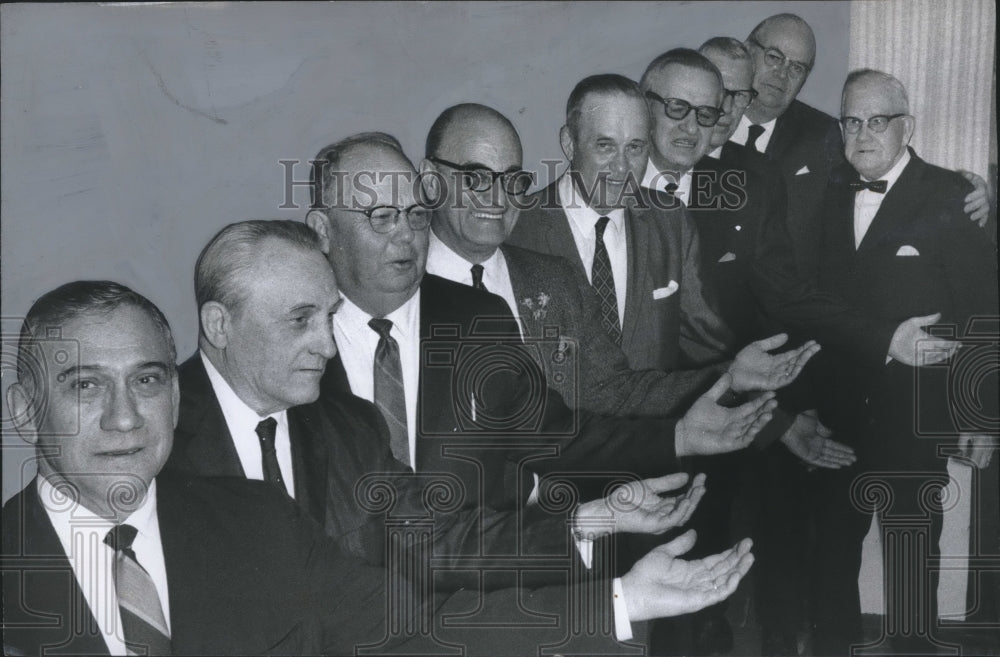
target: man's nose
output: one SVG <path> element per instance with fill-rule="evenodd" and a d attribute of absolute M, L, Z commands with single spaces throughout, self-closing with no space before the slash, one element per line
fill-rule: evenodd
<path fill-rule="evenodd" d="M 101 419 L 101 428 L 106 431 L 128 432 L 141 427 L 143 423 L 142 417 L 139 413 L 132 393 L 127 388 L 123 389 L 116 387 L 111 390 L 109 398 L 106 403 Z"/>
<path fill-rule="evenodd" d="M 321 356 L 327 361 L 333 358 L 337 352 L 337 348 L 333 336 L 332 323 L 319 323 L 314 338 L 312 349 L 314 353 Z"/>
<path fill-rule="evenodd" d="M 686 117 L 680 122 L 679 126 L 682 131 L 689 134 L 695 134 L 698 129 L 696 111 L 693 107 Z"/>

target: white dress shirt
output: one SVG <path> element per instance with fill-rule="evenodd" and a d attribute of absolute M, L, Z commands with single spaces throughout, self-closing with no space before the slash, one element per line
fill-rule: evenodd
<path fill-rule="evenodd" d="M 683 172 L 679 177 L 668 173 L 660 172 L 651 159 L 648 160 L 646 170 L 641 185 L 644 188 L 658 191 L 665 192 L 668 184 L 676 184 L 677 188 L 673 193 L 675 197 L 686 206 L 690 197 L 692 179 L 691 170 Z"/>
<path fill-rule="evenodd" d="M 374 357 L 380 336 L 367 324 L 373 317 L 362 310 L 346 296 L 342 296 L 343 300 L 340 309 L 334 314 L 334 336 L 347 376 L 353 394 L 374 403 Z M 401 306 L 384 317 L 393 323 L 390 334 L 398 343 L 403 379 L 410 461 L 415 471 L 416 457 L 417 394 L 419 383 L 420 338 L 419 329 L 420 288 L 417 292 Z"/>
<path fill-rule="evenodd" d="M 203 351 L 199 352 L 217 400 L 221 408 L 246 478 L 253 480 L 264 480 L 262 456 L 259 437 L 256 432 L 257 425 L 268 416 L 276 420 L 275 446 L 278 463 L 286 490 L 290 496 L 294 498 L 294 480 L 289 429 L 286 410 L 262 417 L 242 401 L 214 366 Z"/>
<path fill-rule="evenodd" d="M 592 284 L 592 271 L 596 241 L 596 223 L 601 216 L 608 216 L 609 220 L 604 232 L 604 242 L 609 258 L 614 279 L 616 298 L 618 306 L 619 326 L 623 324 L 627 287 L 628 262 L 627 257 L 627 241 L 624 223 L 624 209 L 618 208 L 605 215 L 601 215 L 581 202 L 583 198 L 575 189 L 570 175 L 563 175 L 558 184 L 558 196 L 560 204 L 569 220 L 571 231 L 588 279 Z"/>
<path fill-rule="evenodd" d="M 430 236 L 426 268 L 427 273 L 472 287 L 471 264 L 438 238 L 432 229 Z M 483 267 L 483 283 L 488 292 L 501 296 L 507 303 L 517 323 L 523 340 L 524 335 L 506 260 L 499 247 L 487 260 L 480 263 Z"/>
<path fill-rule="evenodd" d="M 100 629 L 111 655 L 127 655 L 114 581 L 115 550 L 104 543 L 105 537 L 114 525 L 112 521 L 99 516 L 80 504 L 73 503 L 40 475 L 37 479 L 38 493 L 47 515 L 69 560 L 75 577 Z M 123 523 L 134 526 L 138 533 L 132 545 L 137 560 L 150 576 L 156 589 L 168 628 L 170 629 L 169 599 L 165 564 L 158 522 L 156 498 L 156 482 L 154 478 L 142 503 Z"/>
<path fill-rule="evenodd" d="M 878 193 L 867 189 L 856 192 L 854 207 L 854 225 L 855 247 L 859 247 L 882 203 L 886 195 L 895 183 L 910 160 L 909 150 L 904 150 L 902 157 L 886 174 L 883 178 L 887 183 L 886 193 Z M 865 181 L 870 182 L 867 178 L 861 177 Z"/>
<path fill-rule="evenodd" d="M 755 149 L 762 153 L 765 151 L 774 132 L 777 117 L 765 123 L 759 124 L 765 130 L 757 139 L 755 143 Z M 746 145 L 749 138 L 749 127 L 754 123 L 744 114 L 741 119 L 737 128 L 729 140 L 742 145 Z"/>

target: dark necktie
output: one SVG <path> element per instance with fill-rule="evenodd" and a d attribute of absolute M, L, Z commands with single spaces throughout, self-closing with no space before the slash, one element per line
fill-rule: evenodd
<path fill-rule="evenodd" d="M 145 569 L 138 562 L 131 545 L 139 532 L 131 525 L 119 525 L 112 528 L 105 537 L 103 542 L 115 550 L 114 579 L 126 648 L 129 655 L 171 655 L 170 635 L 158 594 L 152 579 Z"/>
<path fill-rule="evenodd" d="M 849 183 L 849 188 L 856 192 L 861 191 L 866 189 L 876 193 L 884 194 L 887 190 L 887 180 L 866 181 L 859 180 Z"/>
<path fill-rule="evenodd" d="M 286 491 L 277 458 L 275 441 L 277 421 L 273 418 L 268 417 L 258 423 L 255 430 L 259 438 L 262 455 L 263 476 L 265 481 L 276 484 Z"/>
<path fill-rule="evenodd" d="M 766 130 L 760 125 L 756 124 L 750 124 L 748 131 L 748 138 L 746 144 L 747 147 L 762 153 L 756 144 L 757 140 Z"/>
<path fill-rule="evenodd" d="M 390 432 L 390 445 L 394 457 L 403 464 L 410 465 L 406 408 L 402 370 L 398 343 L 390 334 L 393 323 L 387 319 L 372 318 L 368 324 L 380 337 L 375 351 L 374 364 L 374 402 L 385 418 Z"/>
<path fill-rule="evenodd" d="M 592 269 L 592 283 L 601 301 L 601 310 L 602 322 L 611 339 L 617 344 L 621 344 L 621 328 L 619 320 L 615 286 L 610 260 L 604 241 L 604 233 L 610 218 L 602 215 L 596 223 L 595 228 L 595 248 Z"/>
<path fill-rule="evenodd" d="M 679 187 L 677 183 L 672 182 L 665 185 L 664 192 L 671 195 L 675 195 Z"/>
<path fill-rule="evenodd" d="M 484 267 L 480 264 L 474 264 L 471 268 L 472 279 L 473 281 L 473 287 L 478 290 L 488 291 L 483 282 Z"/>

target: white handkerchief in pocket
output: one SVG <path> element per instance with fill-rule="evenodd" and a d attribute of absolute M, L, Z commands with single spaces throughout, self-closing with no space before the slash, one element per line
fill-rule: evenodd
<path fill-rule="evenodd" d="M 804 175 L 810 173 L 810 171 L 807 165 L 805 165 L 795 173 L 796 176 L 800 175 Z"/>
<path fill-rule="evenodd" d="M 656 300 L 662 299 L 670 296 L 678 290 L 679 286 L 677 282 L 672 279 L 667 286 L 653 290 L 653 299 Z"/>
<path fill-rule="evenodd" d="M 919 251 L 914 247 L 910 245 L 904 245 L 898 249 L 895 255 L 898 256 L 920 256 Z"/>
<path fill-rule="evenodd" d="M 725 262 L 736 261 L 736 256 L 733 252 L 728 252 L 717 261 L 720 263 Z"/>

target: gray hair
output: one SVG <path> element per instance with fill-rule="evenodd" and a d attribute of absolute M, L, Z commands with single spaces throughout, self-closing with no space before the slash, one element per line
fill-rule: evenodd
<path fill-rule="evenodd" d="M 363 132 L 345 138 L 322 148 L 312 161 L 310 176 L 311 209 L 325 210 L 334 205 L 340 193 L 336 187 L 343 177 L 334 175 L 342 170 L 341 162 L 347 151 L 358 146 L 382 146 L 398 152 L 405 157 L 401 144 L 394 136 L 383 132 Z"/>

